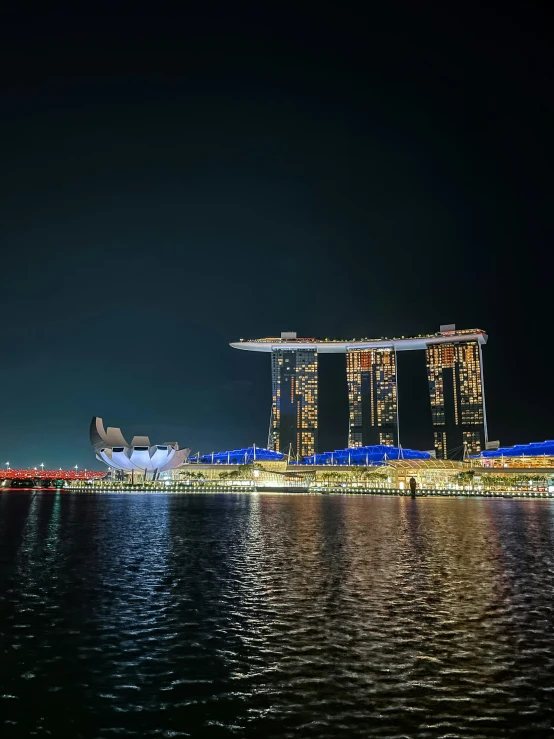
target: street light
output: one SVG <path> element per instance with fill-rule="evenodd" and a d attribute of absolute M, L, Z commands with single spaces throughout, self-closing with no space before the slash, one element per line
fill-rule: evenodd
<path fill-rule="evenodd" d="M 10 462 L 8 461 L 4 464 L 6 465 L 8 470 L 9 470 L 10 466 Z"/>
<path fill-rule="evenodd" d="M 40 465 L 42 472 L 44 468 L 44 463 L 41 463 Z"/>

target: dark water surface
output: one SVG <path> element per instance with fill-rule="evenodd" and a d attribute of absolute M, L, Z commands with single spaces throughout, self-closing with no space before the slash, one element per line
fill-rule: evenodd
<path fill-rule="evenodd" d="M 554 505 L 549 501 L 378 498 L 345 496 L 105 494 L 2 492 L 0 496 L 0 720 L 2 738 L 36 736 L 69 737 L 454 737 L 554 736 Z"/>

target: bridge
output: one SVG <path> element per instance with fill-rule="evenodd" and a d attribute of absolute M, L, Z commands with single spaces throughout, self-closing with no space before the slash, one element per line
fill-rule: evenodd
<path fill-rule="evenodd" d="M 33 487 L 42 485 L 47 486 L 57 486 L 66 481 L 82 481 L 103 479 L 108 473 L 105 471 L 83 470 L 74 469 L 68 470 L 59 469 L 55 470 L 33 469 L 13 469 L 9 468 L 4 470 L 0 470 L 0 486 L 5 487 Z"/>

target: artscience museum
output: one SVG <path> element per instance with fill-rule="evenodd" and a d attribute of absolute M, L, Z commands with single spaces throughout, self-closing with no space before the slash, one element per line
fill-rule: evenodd
<path fill-rule="evenodd" d="M 190 448 L 180 449 L 177 442 L 165 442 L 161 444 L 151 444 L 148 436 L 134 436 L 130 444 L 124 438 L 119 428 L 109 427 L 105 431 L 102 419 L 98 417 L 93 417 L 90 427 L 90 440 L 96 454 L 96 458 L 115 470 L 131 472 L 156 474 L 177 468 L 189 457 Z"/>

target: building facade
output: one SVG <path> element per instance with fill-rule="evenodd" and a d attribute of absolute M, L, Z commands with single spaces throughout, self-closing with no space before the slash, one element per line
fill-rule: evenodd
<path fill-rule="evenodd" d="M 349 432 L 348 447 L 379 445 L 398 446 L 398 412 L 396 366 L 396 353 L 394 349 L 385 348 L 383 349 L 349 349 L 346 353 L 346 361 L 349 407 Z"/>
<path fill-rule="evenodd" d="M 426 350 L 427 369 L 435 450 L 437 458 L 445 459 L 454 456 L 479 454 L 485 445 L 485 415 L 481 347 L 477 341 L 464 342 L 429 346 Z"/>
<path fill-rule="evenodd" d="M 348 445 L 354 447 L 383 444 L 390 446 L 401 446 L 401 426 L 399 422 L 397 364 L 397 351 L 426 351 L 430 417 L 422 420 L 422 425 L 432 426 L 436 457 L 443 459 L 478 454 L 487 444 L 487 432 L 482 357 L 482 347 L 489 337 L 480 329 L 456 330 L 454 325 L 446 325 L 434 334 L 389 339 L 319 340 L 311 338 L 298 338 L 295 332 L 283 332 L 279 338 L 267 338 L 231 343 L 232 348 L 271 353 L 272 375 L 272 408 L 267 448 L 298 457 L 310 456 L 318 451 L 318 354 L 345 353 L 349 406 Z"/>
<path fill-rule="evenodd" d="M 318 357 L 315 349 L 284 350 L 277 349 L 272 352 L 272 409 L 268 443 L 268 448 L 286 454 L 292 453 L 294 457 L 304 457 L 315 453 L 317 446 L 318 420 Z"/>

